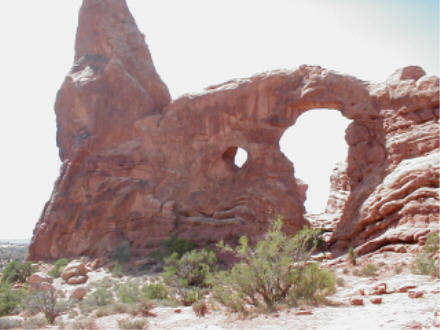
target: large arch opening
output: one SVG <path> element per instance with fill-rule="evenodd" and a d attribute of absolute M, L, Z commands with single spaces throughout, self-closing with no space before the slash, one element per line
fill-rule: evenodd
<path fill-rule="evenodd" d="M 305 207 L 307 213 L 321 213 L 325 211 L 330 191 L 330 176 L 337 163 L 346 161 L 348 149 L 348 146 L 345 140 L 345 131 L 347 127 L 352 121 L 342 116 L 340 112 L 336 110 L 324 109 L 316 109 L 307 111 L 298 118 L 295 124 L 286 130 L 280 140 L 280 148 L 283 153 L 294 165 L 295 173 L 295 177 L 301 180 L 309 186 L 306 195 Z"/>

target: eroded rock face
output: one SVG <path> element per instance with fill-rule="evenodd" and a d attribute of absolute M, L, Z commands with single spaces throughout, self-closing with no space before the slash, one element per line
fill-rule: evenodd
<path fill-rule="evenodd" d="M 397 72 L 384 84 L 371 84 L 315 66 L 301 66 L 297 70 L 271 72 L 210 87 L 199 95 L 186 95 L 171 103 L 167 89 L 155 71 L 148 49 L 123 0 L 85 0 L 80 15 L 77 37 L 75 63 L 57 96 L 56 107 L 58 131 L 57 139 L 63 164 L 60 177 L 37 225 L 29 252 L 29 259 L 53 259 L 86 255 L 93 257 L 110 255 L 117 245 L 128 242 L 135 257 L 144 255 L 173 233 L 205 244 L 221 240 L 232 241 L 245 233 L 255 241 L 264 233 L 272 216 L 279 214 L 285 216 L 285 231 L 293 233 L 308 223 L 304 217 L 305 186 L 295 179 L 292 163 L 280 152 L 279 139 L 304 111 L 316 108 L 338 109 L 353 122 L 347 130 L 346 138 L 349 148 L 344 185 L 348 192 L 340 212 L 341 218 L 331 239 L 336 251 L 351 245 L 361 246 L 374 238 L 380 241 L 373 249 L 392 241 L 385 237 L 395 229 L 410 223 L 425 229 L 435 226 L 438 179 L 436 156 L 438 152 L 438 77 L 427 77 L 419 67 L 408 67 Z M 248 151 L 248 160 L 241 169 L 234 165 L 234 156 L 238 146 Z"/>

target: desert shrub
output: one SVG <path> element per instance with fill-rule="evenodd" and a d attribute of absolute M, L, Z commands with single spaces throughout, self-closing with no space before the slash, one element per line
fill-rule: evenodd
<path fill-rule="evenodd" d="M 357 259 L 357 253 L 354 249 L 353 247 L 349 247 L 348 252 L 348 260 L 352 265 L 356 265 Z"/>
<path fill-rule="evenodd" d="M 132 319 L 127 318 L 119 320 L 118 321 L 118 325 L 120 329 L 128 329 L 126 330 L 135 329 L 146 329 L 148 325 L 148 321 L 145 319 Z"/>
<path fill-rule="evenodd" d="M 190 306 L 194 304 L 196 302 L 204 298 L 205 294 L 205 290 L 201 288 L 197 287 L 178 287 L 177 290 L 178 298 L 178 302 L 179 302 L 185 306 Z"/>
<path fill-rule="evenodd" d="M 1 283 L 9 283 L 20 282 L 24 283 L 29 276 L 35 271 L 32 266 L 30 262 L 23 262 L 16 260 L 11 262 L 3 269 L 2 274 Z"/>
<path fill-rule="evenodd" d="M 404 268 L 400 265 L 396 265 L 398 266 L 395 266 L 394 271 L 395 274 L 399 274 L 402 273 L 403 269 Z"/>
<path fill-rule="evenodd" d="M 175 253 L 180 257 L 184 255 L 185 253 L 189 252 L 195 248 L 195 243 L 189 240 L 179 238 L 174 235 L 171 236 L 171 237 L 165 240 L 164 239 L 163 245 L 164 253 L 165 251 L 165 256 L 169 256 Z"/>
<path fill-rule="evenodd" d="M 112 275 L 119 278 L 123 276 L 123 268 L 121 264 L 117 261 L 115 261 L 112 268 Z"/>
<path fill-rule="evenodd" d="M 74 329 L 89 330 L 93 329 L 97 329 L 97 327 L 94 319 L 88 318 L 79 318 L 81 319 L 77 319 L 72 325 L 73 330 Z"/>
<path fill-rule="evenodd" d="M 145 316 L 149 315 L 150 311 L 154 306 L 150 301 L 143 299 L 138 302 L 133 304 L 126 304 L 119 302 L 115 302 L 109 305 L 104 306 L 97 309 L 95 313 L 96 317 L 100 317 L 117 314 L 130 314 L 134 316 L 138 315 Z"/>
<path fill-rule="evenodd" d="M 439 270 L 434 259 L 430 258 L 426 253 L 423 253 L 418 255 L 411 266 L 411 272 L 415 274 L 422 275 L 428 275 L 434 277 L 439 277 Z"/>
<path fill-rule="evenodd" d="M 344 268 L 342 272 L 344 274 L 348 274 L 349 272 L 350 271 L 346 268 Z"/>
<path fill-rule="evenodd" d="M 127 305 L 128 307 L 127 313 L 134 315 L 134 316 L 139 315 L 146 316 L 150 315 L 150 310 L 154 308 L 154 307 L 153 303 L 146 299 L 141 299 L 140 301 L 132 305 Z"/>
<path fill-rule="evenodd" d="M 69 262 L 69 260 L 65 258 L 63 258 L 56 261 L 55 260 L 54 267 L 47 273 L 54 278 L 58 278 L 63 270 L 67 265 Z"/>
<path fill-rule="evenodd" d="M 319 304 L 323 302 L 323 298 L 335 292 L 335 276 L 330 270 L 320 269 L 318 264 L 314 263 L 309 263 L 302 270 L 294 274 L 294 281 L 295 285 L 288 291 L 288 302 L 293 305 L 297 305 L 302 302 Z"/>
<path fill-rule="evenodd" d="M 215 254 L 213 251 L 206 249 L 200 250 L 192 250 L 184 254 L 179 258 L 178 253 L 173 253 L 170 257 L 165 259 L 165 266 L 164 271 L 162 274 L 164 281 L 173 288 L 178 297 L 178 301 L 184 305 L 189 306 L 204 296 L 205 288 L 209 287 L 213 272 L 217 271 L 217 259 Z"/>
<path fill-rule="evenodd" d="M 207 304 L 205 300 L 199 300 L 192 304 L 192 308 L 197 317 L 204 317 L 208 312 L 208 308 Z"/>
<path fill-rule="evenodd" d="M 295 304 L 301 301 L 318 302 L 324 296 L 334 292 L 334 275 L 329 271 L 320 269 L 318 265 L 307 263 L 317 244 L 316 236 L 319 230 L 304 228 L 292 237 L 288 237 L 282 232 L 283 218 L 279 217 L 273 221 L 264 239 L 260 240 L 255 247 L 250 247 L 246 236 L 241 237 L 238 246 L 234 249 L 222 243 L 218 244 L 221 249 L 234 253 L 241 261 L 237 263 L 229 270 L 218 272 L 214 278 L 213 298 L 234 312 L 247 313 L 246 304 L 271 310 L 278 304 L 288 302 Z"/>
<path fill-rule="evenodd" d="M 345 280 L 343 278 L 339 277 L 340 278 L 336 278 L 336 284 L 341 287 L 344 287 L 345 285 Z"/>
<path fill-rule="evenodd" d="M 116 289 L 118 300 L 121 302 L 125 304 L 134 304 L 140 301 L 142 297 L 141 296 L 141 290 L 139 289 L 139 285 L 135 281 L 131 281 L 124 284 L 122 284 Z"/>
<path fill-rule="evenodd" d="M 32 315 L 34 315 L 41 312 L 45 314 L 46 319 L 50 324 L 54 323 L 56 317 L 68 310 L 69 306 L 69 302 L 66 300 L 60 300 L 57 291 L 53 288 L 48 289 L 50 290 L 44 291 L 37 291 L 29 295 L 22 301 L 23 307 L 26 311 Z"/>
<path fill-rule="evenodd" d="M 376 273 L 378 270 L 378 268 L 373 264 L 370 263 L 366 265 L 361 269 L 360 274 L 361 276 L 370 277 L 376 275 Z"/>
<path fill-rule="evenodd" d="M 113 259 L 120 263 L 125 263 L 129 261 L 131 256 L 130 242 L 125 241 L 116 246 L 113 251 Z"/>
<path fill-rule="evenodd" d="M 47 325 L 47 321 L 44 317 L 38 316 L 34 316 L 36 317 L 31 317 L 24 320 L 23 325 L 23 329 L 39 329 L 44 327 Z"/>
<path fill-rule="evenodd" d="M 91 293 L 87 295 L 85 299 L 81 301 L 79 305 L 80 309 L 83 314 L 88 314 L 92 311 L 100 307 L 106 306 L 112 304 L 114 301 L 113 292 L 107 288 L 101 287 Z"/>
<path fill-rule="evenodd" d="M 439 250 L 440 242 L 440 233 L 438 232 L 431 232 L 427 237 L 424 246 L 424 251 L 427 253 L 432 254 L 430 253 L 435 253 Z"/>
<path fill-rule="evenodd" d="M 122 313 L 128 313 L 134 315 L 148 315 L 149 311 L 153 308 L 153 304 L 145 296 L 142 291 L 139 287 L 139 283 L 136 281 L 132 281 L 121 285 L 117 288 L 116 293 L 118 299 L 116 303 L 112 304 L 109 308 L 111 314 Z"/>
<path fill-rule="evenodd" d="M 98 308 L 95 313 L 96 317 L 100 317 L 117 314 L 128 313 L 129 313 L 130 307 L 129 305 L 118 302 L 112 302 L 112 303 Z"/>
<path fill-rule="evenodd" d="M 12 329 L 23 328 L 23 320 L 18 318 L 0 318 L 0 329 Z"/>
<path fill-rule="evenodd" d="M 0 285 L 0 316 L 9 315 L 13 313 L 19 306 L 21 301 L 25 295 L 25 290 L 11 290 L 11 284 L 5 283 Z"/>
<path fill-rule="evenodd" d="M 166 258 L 176 253 L 178 258 L 179 258 L 188 252 L 195 249 L 195 243 L 189 240 L 183 239 L 178 238 L 176 235 L 172 235 L 172 236 L 162 242 L 162 248 L 152 251 L 149 256 L 160 262 Z"/>
<path fill-rule="evenodd" d="M 209 286 L 208 279 L 209 275 L 217 269 L 217 259 L 214 252 L 205 248 L 200 250 L 193 250 L 186 253 L 179 257 L 178 253 L 173 253 L 170 258 L 165 259 L 165 266 L 164 271 L 162 274 L 165 282 L 170 285 L 176 287 L 187 287 L 192 286 L 205 287 Z"/>
<path fill-rule="evenodd" d="M 142 290 L 142 295 L 148 299 L 161 300 L 167 299 L 168 297 L 168 289 L 161 283 L 152 283 L 150 284 L 144 285 L 141 290 Z"/>

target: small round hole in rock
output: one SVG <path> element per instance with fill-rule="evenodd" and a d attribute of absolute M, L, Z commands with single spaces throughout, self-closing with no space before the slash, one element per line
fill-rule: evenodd
<path fill-rule="evenodd" d="M 238 146 L 234 159 L 234 163 L 237 167 L 242 168 L 246 162 L 248 157 L 248 155 L 247 151 L 239 147 Z"/>

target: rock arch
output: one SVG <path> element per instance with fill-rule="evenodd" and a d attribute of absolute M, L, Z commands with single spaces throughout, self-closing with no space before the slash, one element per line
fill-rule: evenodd
<path fill-rule="evenodd" d="M 60 177 L 37 225 L 29 252 L 29 259 L 53 259 L 83 255 L 96 256 L 109 255 L 120 240 L 130 242 L 133 256 L 144 256 L 173 232 L 206 245 L 221 239 L 232 240 L 245 233 L 255 240 L 263 234 L 272 215 L 281 214 L 285 217 L 285 230 L 291 234 L 309 222 L 304 217 L 304 188 L 294 179 L 292 164 L 280 151 L 278 142 L 282 134 L 305 111 L 316 108 L 335 108 L 352 121 L 347 134 L 349 152 L 345 186 L 351 189 L 331 241 L 336 252 L 354 244 L 363 252 L 394 242 L 415 241 L 434 225 L 438 211 L 433 193 L 438 187 L 438 126 L 438 78 L 425 76 L 422 68 L 410 67 L 399 70 L 385 83 L 372 84 L 316 66 L 302 66 L 292 71 L 275 71 L 210 87 L 202 94 L 184 96 L 171 102 L 166 87 L 155 72 L 148 49 L 123 0 L 112 0 L 105 4 L 96 0 L 85 0 L 81 12 L 76 44 L 76 64 L 64 82 L 56 100 L 57 138 L 63 165 Z M 250 154 L 247 164 L 239 171 L 230 171 L 223 158 L 230 146 L 240 146 Z M 403 228 L 417 214 L 417 232 L 408 231 L 406 236 L 388 230 L 392 226 Z M 415 162 L 419 169 L 408 181 L 406 161 Z M 424 200 L 424 210 L 406 207 L 408 201 Z M 399 182 L 407 186 L 407 190 L 399 188 Z M 90 34 L 99 39 L 90 42 Z"/>

